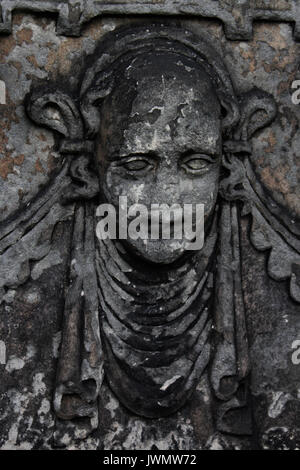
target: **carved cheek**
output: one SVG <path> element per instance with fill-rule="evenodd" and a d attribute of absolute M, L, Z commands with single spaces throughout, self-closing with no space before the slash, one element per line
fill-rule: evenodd
<path fill-rule="evenodd" d="M 119 196 L 127 195 L 127 191 L 128 181 L 121 177 L 121 175 L 113 169 L 108 168 L 105 175 L 104 182 L 104 193 L 107 201 L 117 205 Z"/>
<path fill-rule="evenodd" d="M 129 205 L 138 204 L 142 204 L 147 205 L 151 199 L 151 184 L 147 183 L 143 180 L 139 180 L 139 181 L 132 182 L 132 180 L 128 185 L 126 189 L 126 193 L 127 199 Z"/>
<path fill-rule="evenodd" d="M 206 173 L 200 177 L 195 178 L 191 179 L 182 179 L 180 184 L 181 188 L 182 199 L 184 203 L 204 204 L 205 214 L 207 217 L 211 213 L 215 206 L 219 189 L 219 166 L 216 166 Z"/>
<path fill-rule="evenodd" d="M 127 204 L 130 205 L 138 203 L 147 204 L 151 195 L 151 184 L 147 183 L 143 179 L 139 179 L 135 180 L 126 178 L 123 174 L 115 169 L 108 169 L 105 176 L 104 187 L 104 194 L 107 201 L 115 205 L 118 205 L 120 195 L 121 196 L 127 196 Z"/>

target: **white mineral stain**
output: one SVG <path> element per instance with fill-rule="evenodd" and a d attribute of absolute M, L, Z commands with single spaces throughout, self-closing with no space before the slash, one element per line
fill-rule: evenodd
<path fill-rule="evenodd" d="M 122 448 L 126 450 L 149 450 L 154 445 L 160 450 L 168 450 L 174 447 L 172 447 L 176 441 L 177 448 L 181 450 L 193 448 L 193 444 L 191 436 L 193 432 L 192 427 L 184 423 L 177 423 L 176 430 L 166 433 L 162 432 L 158 432 L 158 435 L 154 436 L 146 425 L 142 420 L 136 419 L 128 427 L 130 431 L 126 438 L 122 443 Z M 121 428 L 117 424 L 116 429 Z M 148 434 L 148 438 L 143 437 Z"/>
<path fill-rule="evenodd" d="M 32 384 L 33 386 L 34 393 L 35 395 L 44 394 L 46 391 L 46 386 L 44 382 L 43 383 L 43 379 L 45 375 L 44 373 L 38 373 L 34 375 Z"/>
<path fill-rule="evenodd" d="M 279 391 L 281 392 L 272 392 L 272 402 L 268 410 L 268 416 L 271 418 L 277 418 L 283 411 L 287 402 L 293 399 L 293 398 L 290 394 L 286 393 Z"/>
<path fill-rule="evenodd" d="M 16 357 L 18 356 L 13 355 L 8 359 L 5 370 L 9 373 L 13 372 L 14 370 L 18 370 L 22 369 L 25 365 L 27 361 L 34 357 L 36 353 L 36 349 L 33 345 L 29 344 L 28 343 L 27 348 L 26 355 L 21 358 Z M 6 346 L 2 340 L 0 343 L 0 364 L 4 364 L 7 362 L 2 362 L 3 360 L 5 361 L 5 349 L 2 348 Z M 3 343 L 3 344 L 1 348 L 1 343 Z"/>
<path fill-rule="evenodd" d="M 132 188 L 135 194 L 135 203 L 139 203 L 138 202 L 143 192 L 145 185 L 143 184 L 134 184 Z"/>
<path fill-rule="evenodd" d="M 1 340 L 0 343 L 0 363 L 1 365 L 5 365 L 6 363 L 6 346 L 4 342 L 4 341 Z"/>
<path fill-rule="evenodd" d="M 62 333 L 63 332 L 59 331 L 53 336 L 52 343 L 52 353 L 54 358 L 58 358 L 59 356 L 59 349 L 61 341 Z"/>
<path fill-rule="evenodd" d="M 19 427 L 21 422 L 24 423 L 24 414 L 27 408 L 29 402 L 29 398 L 28 394 L 24 395 L 14 390 L 9 390 L 6 395 L 10 398 L 11 412 L 15 414 L 15 418 L 8 432 L 8 436 L 1 448 L 1 450 L 8 450 L 21 449 L 28 450 L 32 448 L 34 444 L 26 441 L 18 442 L 19 432 Z M 31 423 L 27 422 L 26 425 L 27 429 L 32 425 L 32 420 Z"/>
<path fill-rule="evenodd" d="M 16 292 L 16 290 L 15 290 L 12 289 L 8 290 L 6 294 L 3 297 L 3 301 L 4 301 L 9 304 L 10 303 L 12 303 L 14 299 Z"/>
<path fill-rule="evenodd" d="M 13 423 L 9 431 L 8 435 L 8 439 L 4 445 L 4 446 L 1 447 L 2 450 L 12 450 L 16 444 L 18 436 L 18 423 Z"/>
<path fill-rule="evenodd" d="M 9 373 L 13 372 L 15 370 L 19 370 L 23 368 L 25 364 L 24 360 L 15 356 L 12 356 L 8 359 L 5 370 Z"/>
<path fill-rule="evenodd" d="M 217 434 L 213 434 L 208 440 L 205 446 L 205 449 L 210 450 L 227 450 L 229 446 L 232 447 L 233 445 L 233 450 L 240 450 L 240 449 L 239 445 L 234 444 L 232 442 L 228 442 L 225 436 L 223 435 L 221 436 Z"/>
<path fill-rule="evenodd" d="M 30 292 L 26 294 L 25 299 L 28 304 L 33 305 L 37 305 L 40 301 L 40 294 L 37 292 Z"/>
<path fill-rule="evenodd" d="M 41 405 L 38 411 L 38 415 L 44 415 L 48 413 L 49 413 L 51 407 L 50 403 L 48 399 L 44 398 L 41 403 Z"/>
<path fill-rule="evenodd" d="M 183 376 L 180 375 L 175 375 L 174 377 L 166 381 L 165 382 L 160 388 L 160 390 L 164 391 L 168 388 L 175 382 Z"/>
<path fill-rule="evenodd" d="M 116 28 L 116 24 L 112 21 L 107 21 L 102 27 L 103 30 L 106 31 L 112 31 Z"/>
<path fill-rule="evenodd" d="M 137 149 L 137 151 L 142 150 L 143 146 L 141 139 L 136 135 L 135 134 L 134 142 Z M 126 131 L 125 135 L 127 133 Z"/>
<path fill-rule="evenodd" d="M 34 345 L 28 344 L 27 346 L 27 350 L 25 358 L 25 363 L 28 359 L 29 360 L 34 357 L 36 353 L 36 349 Z"/>
<path fill-rule="evenodd" d="M 70 444 L 72 440 L 70 435 L 66 433 L 65 433 L 63 437 L 60 440 L 62 444 L 66 445 Z"/>
<path fill-rule="evenodd" d="M 48 430 L 53 427 L 54 421 L 51 412 L 51 407 L 50 402 L 47 398 L 39 399 L 37 396 L 42 389 L 44 384 L 42 382 L 43 374 L 36 374 L 33 379 L 32 388 L 24 388 L 21 393 L 13 389 L 7 391 L 7 395 L 9 402 L 6 412 L 1 415 L 1 420 L 10 415 L 12 424 L 9 430 L 6 438 L 2 445 L 1 449 L 14 450 L 22 449 L 27 450 L 33 448 L 37 440 L 40 439 L 40 435 L 37 431 L 39 427 L 38 423 L 46 425 Z M 29 408 L 33 403 L 37 404 L 35 413 Z M 37 428 L 32 428 L 34 422 Z M 33 438 L 32 431 L 35 433 Z"/>
<path fill-rule="evenodd" d="M 117 399 L 115 397 L 111 396 L 109 396 L 109 401 L 106 403 L 105 408 L 110 412 L 112 420 L 114 418 L 116 413 L 115 412 L 119 407 L 119 403 Z"/>
<path fill-rule="evenodd" d="M 209 446 L 209 450 L 224 450 L 224 448 L 220 442 L 219 441 L 217 436 L 216 438 L 215 438 L 210 442 Z"/>
<path fill-rule="evenodd" d="M 150 149 L 152 150 L 156 150 L 159 143 L 160 143 L 157 132 L 157 129 L 155 129 L 153 137 L 151 142 Z"/>
<path fill-rule="evenodd" d="M 153 106 L 149 111 L 148 113 L 152 113 L 155 109 L 156 110 L 162 111 L 163 109 L 163 107 L 157 106 Z"/>

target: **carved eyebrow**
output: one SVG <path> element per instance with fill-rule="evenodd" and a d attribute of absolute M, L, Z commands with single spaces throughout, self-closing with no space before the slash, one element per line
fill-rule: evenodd
<path fill-rule="evenodd" d="M 181 153 L 180 157 L 183 158 L 190 156 L 197 155 L 206 155 L 212 158 L 217 158 L 219 157 L 219 153 L 216 149 L 216 151 L 214 151 L 207 149 L 190 149 Z"/>
<path fill-rule="evenodd" d="M 151 151 L 144 152 L 143 151 L 139 152 L 131 153 L 124 155 L 118 153 L 114 153 L 108 156 L 108 159 L 111 161 L 121 161 L 132 158 L 145 157 L 157 159 L 159 159 L 159 157 L 155 152 Z"/>

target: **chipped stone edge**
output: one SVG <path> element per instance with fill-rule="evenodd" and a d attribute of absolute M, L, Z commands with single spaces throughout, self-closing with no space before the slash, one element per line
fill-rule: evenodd
<path fill-rule="evenodd" d="M 254 7 L 250 5 L 252 0 L 234 7 L 234 14 L 231 7 L 226 8 L 217 4 L 215 0 L 205 0 L 199 3 L 174 0 L 167 0 L 163 3 L 159 2 L 147 1 L 141 2 L 136 0 L 129 3 L 119 1 L 115 3 L 114 1 L 92 0 L 88 1 L 60 0 L 49 1 L 41 0 L 34 1 L 30 0 L 0 0 L 0 34 L 10 34 L 12 30 L 12 13 L 17 10 L 57 14 L 57 34 L 77 37 L 81 35 L 81 30 L 83 25 L 94 18 L 105 15 L 150 15 L 175 16 L 184 15 L 221 20 L 223 24 L 226 38 L 230 40 L 240 40 L 247 41 L 252 39 L 253 33 L 253 21 L 257 20 L 289 22 L 295 24 L 294 35 L 296 41 L 300 41 L 300 3 L 296 0 L 290 0 L 290 8 L 283 10 L 267 7 L 259 7 L 259 3 Z"/>

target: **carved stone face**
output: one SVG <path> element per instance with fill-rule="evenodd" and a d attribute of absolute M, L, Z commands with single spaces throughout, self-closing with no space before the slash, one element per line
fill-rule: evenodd
<path fill-rule="evenodd" d="M 112 204 L 118 209 L 119 196 L 127 196 L 128 207 L 137 203 L 145 205 L 150 209 L 150 204 L 205 204 L 205 220 L 213 213 L 218 192 L 221 152 L 221 108 L 210 79 L 206 72 L 192 61 L 176 54 L 149 54 L 140 57 L 119 71 L 114 90 L 105 100 L 101 109 L 101 125 L 97 155 L 102 195 L 102 199 Z M 186 250 L 188 243 L 187 239 L 171 240 L 127 240 L 128 246 L 141 257 L 155 263 L 171 263 L 180 257 Z"/>

